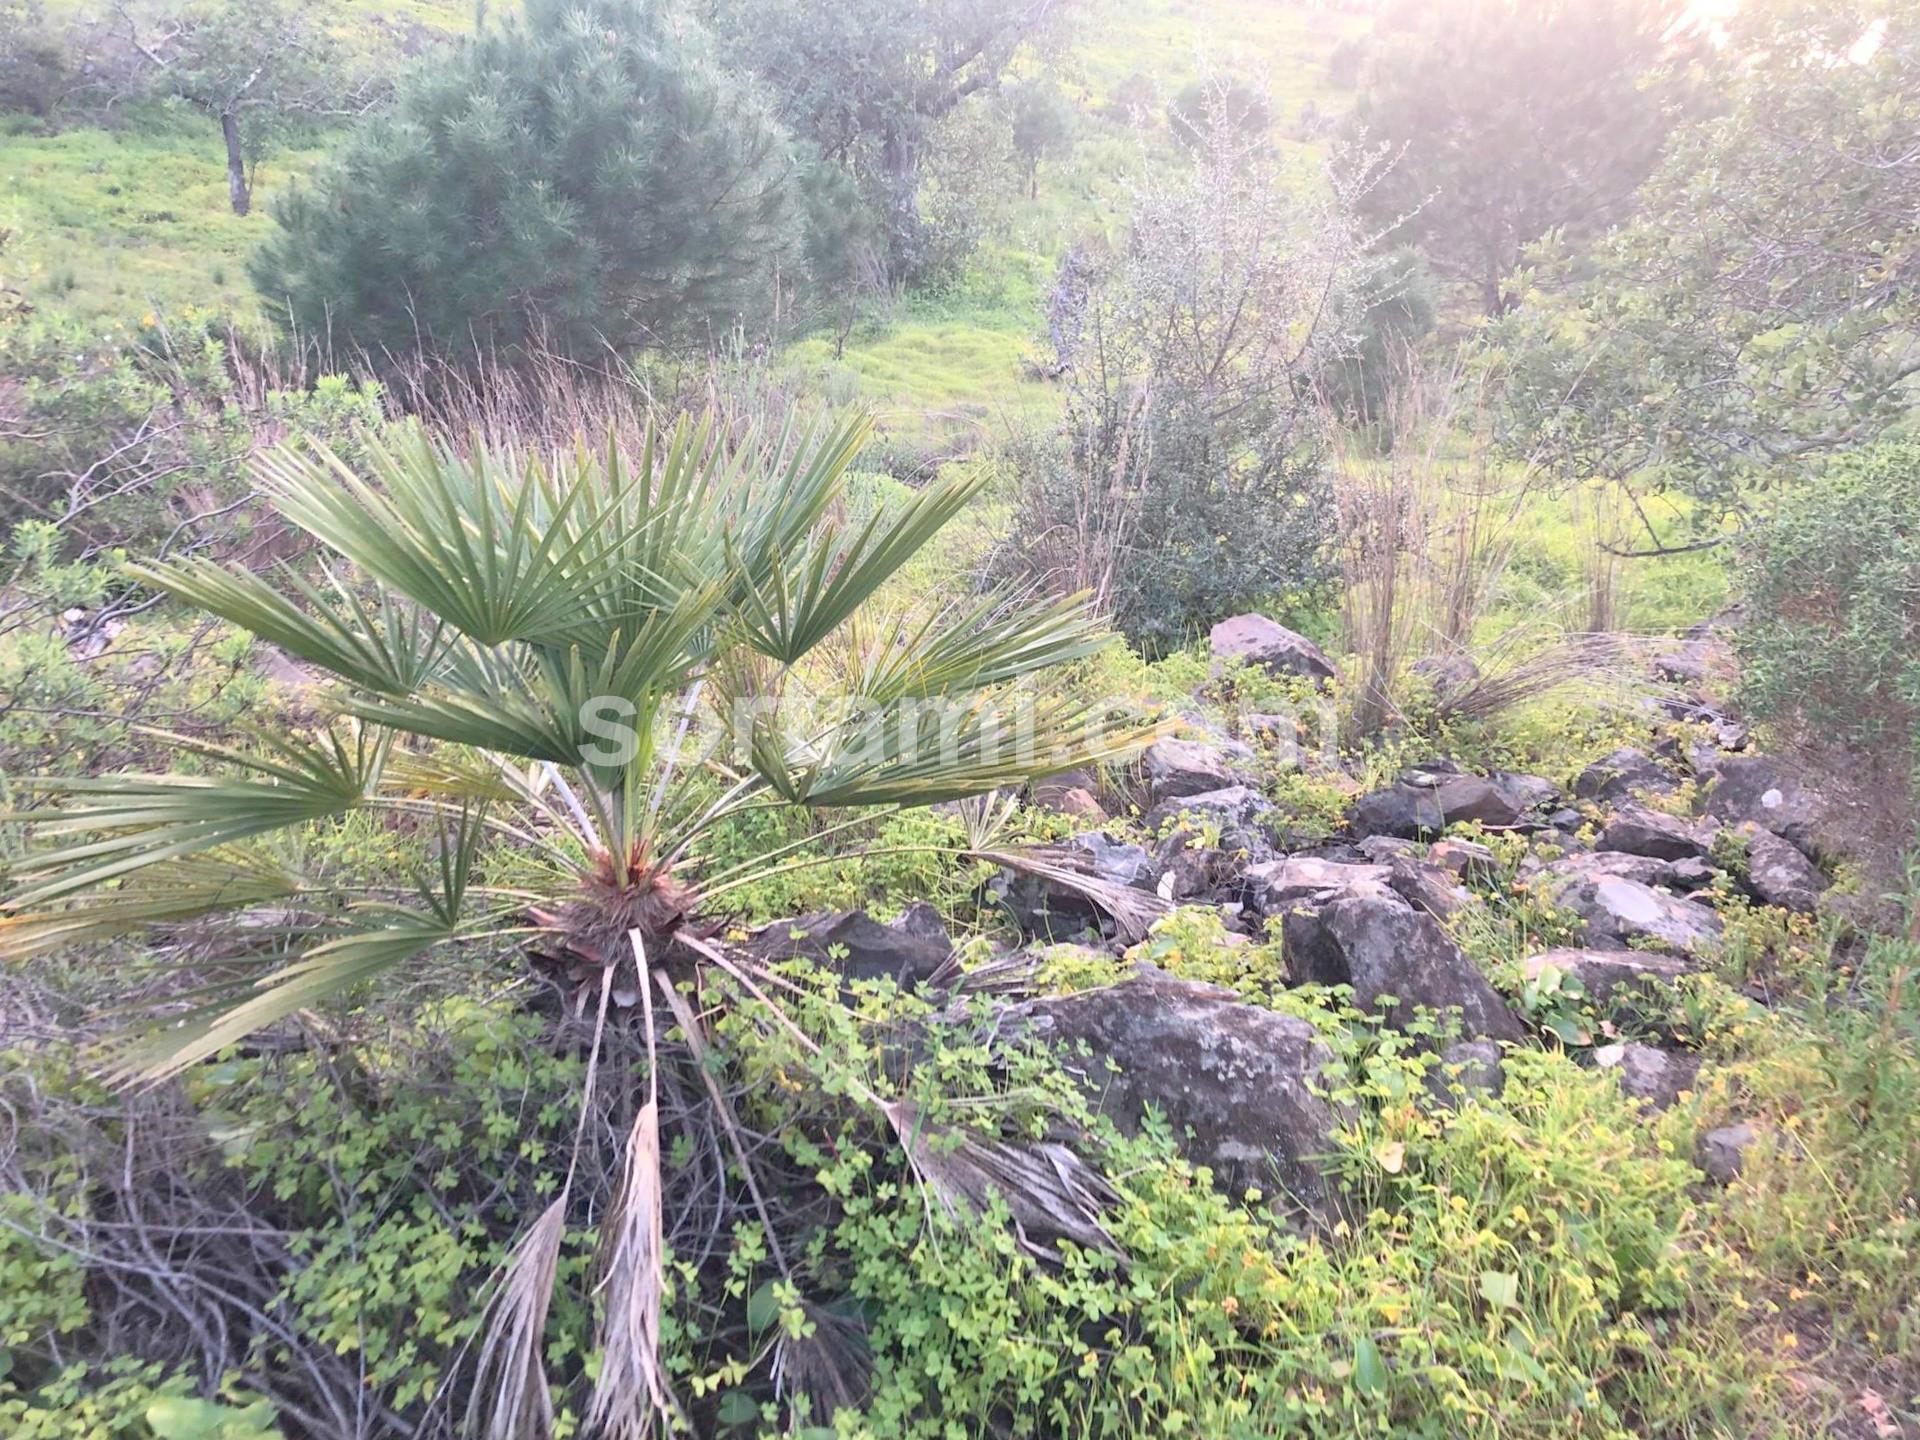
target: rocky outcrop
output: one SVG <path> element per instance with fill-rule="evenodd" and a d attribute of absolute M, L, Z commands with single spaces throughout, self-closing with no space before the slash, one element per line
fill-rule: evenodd
<path fill-rule="evenodd" d="M 1466 1037 L 1506 1042 L 1522 1039 L 1525 1029 L 1493 987 L 1432 916 L 1417 909 L 1383 885 L 1368 883 L 1351 887 L 1318 908 L 1295 907 L 1285 912 L 1283 936 L 1289 974 L 1295 982 L 1351 986 L 1359 1006 L 1382 1013 L 1389 1025 L 1399 1027 L 1424 1010 L 1443 1017 L 1456 1017 Z"/>
<path fill-rule="evenodd" d="M 1463 880 L 1489 881 L 1497 875 L 1499 867 L 1493 852 L 1480 843 L 1458 839 L 1444 839 L 1432 845 L 1425 856 L 1428 863 L 1443 869 Z"/>
<path fill-rule="evenodd" d="M 1151 797 L 1157 806 L 1176 800 L 1248 785 L 1251 779 L 1224 747 L 1193 740 L 1166 738 L 1154 742 L 1142 754 L 1141 765 Z"/>
<path fill-rule="evenodd" d="M 1453 824 L 1474 821 L 1500 829 L 1515 826 L 1532 811 L 1553 799 L 1555 787 L 1538 777 L 1502 773 L 1486 776 L 1425 770 L 1407 771 L 1394 785 L 1359 798 L 1350 815 L 1352 828 L 1359 836 L 1385 836 L 1412 839 L 1433 835 Z"/>
<path fill-rule="evenodd" d="M 1149 1106 L 1163 1115 L 1191 1159 L 1208 1167 L 1231 1194 L 1253 1184 L 1313 1210 L 1327 1205 L 1331 1192 L 1317 1162 L 1333 1150 L 1333 1131 L 1341 1116 L 1324 1094 L 1333 1056 L 1307 1022 L 1240 1001 L 1230 990 L 1179 980 L 1144 966 L 1138 976 L 1115 986 L 1029 1002 L 1008 1019 L 1025 1018 L 1035 1036 L 1051 1043 L 1068 1067 L 1077 1071 L 1099 1107 L 1124 1129 L 1136 1129 Z"/>
<path fill-rule="evenodd" d="M 744 949 L 763 964 L 800 959 L 836 972 L 850 981 L 890 979 L 909 991 L 925 984 L 946 967 L 954 947 L 932 906 L 918 904 L 891 925 L 875 921 L 863 910 L 821 912 L 769 924 L 747 940 Z"/>
<path fill-rule="evenodd" d="M 1247 904 L 1261 916 L 1278 917 L 1300 904 L 1319 905 L 1359 887 L 1384 887 L 1391 873 L 1389 865 L 1338 862 L 1309 856 L 1292 856 L 1248 868 L 1241 880 Z"/>
<path fill-rule="evenodd" d="M 1578 982 L 1585 996 L 1613 1020 L 1629 1020 L 1665 1034 L 1672 986 L 1698 968 L 1684 957 L 1637 950 L 1594 950 L 1563 948 L 1537 953 L 1523 961 L 1522 972 L 1530 983 L 1551 969 Z"/>
<path fill-rule="evenodd" d="M 1697 1057 L 1636 1043 L 1602 1046 L 1593 1052 L 1595 1068 L 1616 1073 L 1622 1093 L 1657 1110 L 1669 1108 L 1696 1084 L 1700 1063 Z"/>
<path fill-rule="evenodd" d="M 1334 666 L 1313 642 L 1263 615 L 1247 613 L 1221 621 L 1210 631 L 1210 646 L 1214 656 L 1260 666 L 1275 674 L 1293 674 L 1318 682 L 1331 680 L 1336 672 Z"/>
<path fill-rule="evenodd" d="M 1409 857 L 1398 857 L 1389 866 L 1387 885 L 1398 895 L 1416 908 L 1443 921 L 1450 919 L 1474 902 L 1474 897 L 1462 886 L 1451 872 Z"/>
<path fill-rule="evenodd" d="M 1678 780 L 1643 751 L 1632 748 L 1622 748 L 1587 767 L 1574 782 L 1574 795 L 1581 799 L 1608 801 L 1627 799 L 1637 795 L 1670 793 L 1678 788 Z"/>
<path fill-rule="evenodd" d="M 1758 755 L 1733 755 L 1723 758 L 1705 796 L 1704 813 L 1728 825 L 1753 823 L 1792 843 L 1804 853 L 1816 859 L 1820 852 L 1820 832 L 1827 819 L 1827 802 L 1772 758 Z"/>
<path fill-rule="evenodd" d="M 1706 856 L 1710 837 L 1699 824 L 1630 801 L 1623 804 L 1608 820 L 1595 841 L 1595 849 L 1672 861 Z"/>
<path fill-rule="evenodd" d="M 1624 950 L 1637 942 L 1686 955 L 1706 954 L 1717 946 L 1723 927 L 1717 914 L 1706 905 L 1674 895 L 1643 880 L 1608 871 L 1593 863 L 1604 856 L 1579 856 L 1555 863 L 1542 872 L 1545 894 L 1553 904 L 1579 917 L 1586 946 L 1593 949 Z M 1668 863 L 1642 857 L 1623 857 L 1649 866 Z"/>
<path fill-rule="evenodd" d="M 1794 845 L 1758 825 L 1748 822 L 1735 827 L 1735 834 L 1745 847 L 1745 884 L 1750 893 L 1763 903 L 1802 913 L 1812 913 L 1830 882 Z"/>

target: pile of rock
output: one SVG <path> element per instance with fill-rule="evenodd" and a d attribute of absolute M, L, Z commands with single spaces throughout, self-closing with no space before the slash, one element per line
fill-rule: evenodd
<path fill-rule="evenodd" d="M 1262 753 L 1199 722 L 1143 752 L 1127 799 L 1145 811 L 1143 832 L 1106 821 L 1124 807 L 1086 773 L 1063 777 L 1035 793 L 1040 802 L 1089 825 L 1056 848 L 1084 875 L 1158 901 L 1216 906 L 1229 931 L 1253 936 L 1277 927 L 1292 983 L 1350 987 L 1355 1004 L 1402 1028 L 1419 1015 L 1440 1055 L 1431 1080 L 1436 1105 L 1499 1090 L 1502 1047 L 1523 1041 L 1529 1027 L 1456 941 L 1448 924 L 1503 870 L 1491 847 L 1444 833 L 1465 822 L 1535 841 L 1513 878 L 1567 915 L 1575 943 L 1525 960 L 1529 980 L 1553 971 L 1577 981 L 1581 994 L 1656 1039 L 1669 987 L 1712 962 L 1725 926 L 1709 895 L 1736 888 L 1760 902 L 1806 913 L 1822 902 L 1822 800 L 1766 757 L 1748 752 L 1746 728 L 1690 699 L 1688 740 L 1613 752 L 1578 775 L 1567 793 L 1547 778 L 1505 771 L 1476 773 L 1437 757 L 1352 800 L 1342 834 L 1306 842 L 1261 790 Z M 1127 981 L 1095 991 L 1013 1003 L 993 1029 L 1064 1042 L 1062 1054 L 1091 1053 L 1084 1079 L 1100 1104 L 1126 1127 L 1157 1109 L 1226 1184 L 1275 1186 L 1311 1210 L 1324 1205 L 1328 1191 L 1314 1160 L 1331 1151 L 1338 1110 L 1327 1098 L 1328 1053 L 1309 1026 L 1215 988 L 1183 982 L 1141 964 Z M 833 957 L 853 977 L 891 976 L 905 986 L 926 986 L 951 973 L 951 942 L 922 914 L 885 927 L 856 912 L 771 926 L 753 945 L 765 956 Z M 1024 938 L 1040 944 L 1076 940 L 1118 955 L 1127 947 L 1100 903 L 1066 876 L 1007 871 L 990 888 Z M 1334 670 L 1312 643 L 1260 616 L 1239 616 L 1214 630 L 1216 655 L 1321 684 Z M 1599 1047 L 1592 1063 L 1618 1074 L 1623 1091 L 1656 1110 L 1696 1086 L 1699 1060 L 1680 1049 L 1633 1042 Z M 1695 636 L 1655 663 L 1689 677 L 1712 670 L 1712 636 Z M 1732 1175 L 1749 1138 L 1730 1131 L 1701 1143 L 1709 1174 Z"/>

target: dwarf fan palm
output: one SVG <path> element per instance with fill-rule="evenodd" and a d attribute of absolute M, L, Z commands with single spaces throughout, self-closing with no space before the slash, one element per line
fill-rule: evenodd
<path fill-rule="evenodd" d="M 923 608 L 876 616 L 875 595 L 979 490 L 976 478 L 948 478 L 853 521 L 842 499 L 848 467 L 868 432 L 858 419 L 729 444 L 709 422 L 681 421 L 628 454 L 614 441 L 545 458 L 483 443 L 463 452 L 414 428 L 371 452 L 364 475 L 318 444 L 264 459 L 258 480 L 277 513 L 318 541 L 323 561 L 268 577 L 198 559 L 134 567 L 145 584 L 242 627 L 330 676 L 325 724 L 308 738 L 260 734 L 234 747 L 182 740 L 200 773 L 28 781 L 56 803 L 27 812 L 41 844 L 17 864 L 0 953 L 17 957 L 153 925 L 239 911 L 236 934 L 272 937 L 273 958 L 198 993 L 122 1062 L 127 1075 L 154 1080 L 178 1072 L 255 1031 L 455 943 L 526 933 L 605 1008 L 614 969 L 632 963 L 648 1004 L 649 973 L 727 961 L 687 920 L 728 878 L 700 873 L 700 837 L 750 807 L 893 807 L 965 797 L 1116 753 L 1140 738 L 1133 725 L 1063 699 L 1026 700 L 1015 724 L 1010 703 L 1024 677 L 1092 653 L 1105 641 L 1081 604 L 992 596 L 928 619 Z M 442 826 L 436 869 L 415 888 L 342 890 L 290 861 L 271 836 L 360 811 L 397 812 Z M 559 1209 L 527 1236 L 487 1357 L 507 1390 L 488 1423 L 502 1433 L 539 1420 L 538 1337 Z M 658 1262 L 658 1184 L 644 1175 L 658 1142 L 651 1105 L 630 1143 L 621 1283 L 630 1366 L 654 1409 L 665 1408 L 657 1372 L 647 1369 L 659 1293 L 643 1279 Z M 503 888 L 479 883 L 485 845 L 513 846 L 547 882 Z M 695 760 L 700 735 L 733 741 Z"/>

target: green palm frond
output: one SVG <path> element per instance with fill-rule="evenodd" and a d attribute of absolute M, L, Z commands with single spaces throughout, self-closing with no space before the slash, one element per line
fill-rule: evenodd
<path fill-rule="evenodd" d="M 850 643 L 852 654 L 847 681 L 850 692 L 883 704 L 910 697 L 925 698 L 999 685 L 1089 657 L 1112 644 L 1083 594 L 1037 603 L 1021 592 L 992 593 L 959 617 L 945 620 L 936 614 L 917 618 L 904 611 L 870 626 L 854 625 Z"/>
<path fill-rule="evenodd" d="M 776 565 L 767 581 L 744 595 L 739 614 L 741 628 L 751 646 L 772 658 L 792 665 L 827 638 L 981 492 L 991 473 L 980 470 L 930 487 L 895 509 L 877 511 L 857 533 L 836 527 L 814 537 L 789 565 Z"/>
<path fill-rule="evenodd" d="M 465 458 L 414 427 L 394 447 L 368 446 L 375 485 L 321 443 L 311 440 L 305 452 L 283 447 L 256 461 L 256 475 L 279 514 L 478 643 L 579 639 L 605 592 L 608 562 L 629 540 L 621 528 L 624 494 L 605 469 L 581 458 L 558 475 L 541 461 L 479 447 Z M 628 487 L 647 477 L 622 475 Z"/>
<path fill-rule="evenodd" d="M 121 1055 L 114 1069 L 117 1078 L 130 1082 L 155 1082 L 171 1077 L 295 1013 L 339 996 L 387 972 L 453 936 L 452 929 L 441 916 L 382 906 L 384 924 L 317 944 L 289 964 L 250 984 L 228 987 L 238 998 L 222 997 L 170 1022 Z"/>
<path fill-rule="evenodd" d="M 14 864 L 14 874 L 31 882 L 8 901 L 13 910 L 61 899 L 158 864 L 213 850 L 265 833 L 343 814 L 367 801 L 378 784 L 391 737 L 363 730 L 347 736 L 330 730 L 314 741 L 258 736 L 266 753 L 247 753 L 178 736 L 166 736 L 177 745 L 249 772 L 249 779 L 181 775 L 127 775 L 23 780 L 20 787 L 76 802 L 1 816 L 0 821 L 34 823 L 38 840 L 96 836 L 29 853 Z"/>
<path fill-rule="evenodd" d="M 1067 698 L 1025 699 L 1014 705 L 1003 695 L 982 695 L 932 708 L 911 699 L 870 710 L 841 727 L 795 787 L 801 803 L 815 807 L 931 804 L 1025 783 L 1034 778 L 1105 761 L 1139 747 L 1156 733 L 1131 716 L 1115 714 Z"/>
<path fill-rule="evenodd" d="M 560 704 L 542 682 L 533 653 L 522 651 L 517 658 L 504 651 L 473 652 L 457 647 L 448 659 L 449 683 L 431 685 L 408 697 L 347 697 L 336 703 L 341 712 L 370 724 L 472 748 L 563 765 L 577 764 L 587 736 L 577 713 Z"/>
<path fill-rule="evenodd" d="M 216 912 L 249 908 L 296 896 L 306 887 L 302 874 L 274 858 L 235 848 L 150 866 L 128 884 L 56 910 L 0 916 L 0 962 L 23 960 L 55 952 L 70 945 L 101 940 L 154 925 L 175 924 Z"/>
<path fill-rule="evenodd" d="M 352 684 L 387 694 L 407 694 L 428 680 L 441 652 L 442 626 L 415 608 L 400 603 L 379 586 L 370 605 L 329 574 L 331 597 L 284 566 L 276 577 L 305 604 L 297 604 L 250 572 L 197 558 L 128 566 L 131 574 L 157 589 L 218 616 Z"/>

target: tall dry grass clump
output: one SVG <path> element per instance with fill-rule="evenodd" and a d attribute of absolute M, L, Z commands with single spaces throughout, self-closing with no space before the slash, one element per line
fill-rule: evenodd
<path fill-rule="evenodd" d="M 1430 374 L 1409 357 L 1405 375 L 1387 400 L 1385 423 L 1372 440 L 1341 430 L 1334 454 L 1337 548 L 1343 586 L 1341 648 L 1353 659 L 1346 727 L 1352 739 L 1407 725 L 1417 709 L 1442 721 L 1483 719 L 1566 684 L 1618 670 L 1628 650 L 1614 631 L 1613 560 L 1589 515 L 1575 518 L 1592 536 L 1583 589 L 1584 616 L 1563 605 L 1523 616 L 1499 614 L 1530 509 L 1546 500 L 1544 473 L 1534 464 L 1497 453 L 1488 421 L 1486 385 L 1457 366 Z"/>

